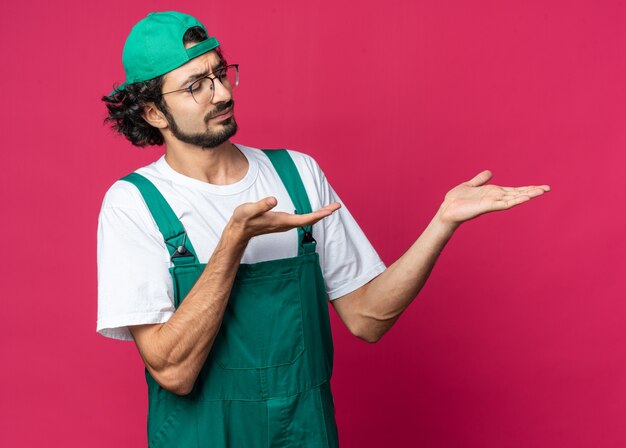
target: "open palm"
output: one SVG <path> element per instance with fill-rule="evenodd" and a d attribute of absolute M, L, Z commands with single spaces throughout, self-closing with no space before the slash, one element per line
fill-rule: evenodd
<path fill-rule="evenodd" d="M 462 223 L 485 213 L 508 209 L 539 196 L 551 190 L 549 185 L 514 187 L 505 187 L 494 185 L 485 185 L 492 177 L 492 173 L 487 169 L 470 180 L 459 185 L 448 192 L 442 205 L 440 211 L 443 220 L 452 223 Z"/>

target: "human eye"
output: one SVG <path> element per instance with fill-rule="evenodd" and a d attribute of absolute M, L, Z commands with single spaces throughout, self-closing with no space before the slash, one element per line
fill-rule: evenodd
<path fill-rule="evenodd" d="M 211 81 L 206 78 L 202 78 L 193 82 L 189 87 L 189 91 L 193 93 L 198 92 L 206 88 L 206 83 Z"/>
<path fill-rule="evenodd" d="M 227 75 L 227 67 L 220 67 L 219 69 L 214 72 L 216 76 L 216 77 L 220 78 L 220 80 L 226 77 Z"/>

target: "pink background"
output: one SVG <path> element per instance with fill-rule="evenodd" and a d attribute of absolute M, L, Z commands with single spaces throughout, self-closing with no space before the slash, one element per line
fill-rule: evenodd
<path fill-rule="evenodd" d="M 2 164 L 2 234 L 6 243 L 1 261 L 2 283 L 0 397 L 0 447 L 145 447 L 146 393 L 142 366 L 133 344 L 108 340 L 96 334 L 96 222 L 103 194 L 114 180 L 161 155 L 162 149 L 136 149 L 102 125 L 106 110 L 98 98 L 124 79 L 120 53 L 131 26 L 150 11 L 176 9 L 196 15 L 221 41 L 229 61 L 241 63 L 241 85 L 236 94 L 239 133 L 234 141 L 257 147 L 287 147 L 313 154 L 386 263 L 391 264 L 419 236 L 449 189 L 488 167 L 499 185 L 551 184 L 552 193 L 508 212 L 483 216 L 462 226 L 447 247 L 423 292 L 382 342 L 372 346 L 351 337 L 333 313 L 337 365 L 333 382 L 341 441 L 344 447 L 626 447 L 626 304 L 624 175 L 626 132 L 626 2 L 606 0 L 376 1 L 178 1 L 38 2 L 28 1 L 3 2 L 0 17 Z"/>

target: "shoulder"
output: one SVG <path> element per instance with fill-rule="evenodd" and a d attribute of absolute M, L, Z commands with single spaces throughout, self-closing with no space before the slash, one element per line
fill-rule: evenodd
<path fill-rule="evenodd" d="M 307 170 L 313 172 L 321 171 L 320 167 L 313 157 L 303 152 L 290 149 L 285 149 L 289 154 L 299 170 Z M 273 151 L 277 149 L 270 149 L 266 150 L 258 148 L 237 144 L 238 147 L 248 155 L 261 162 L 269 162 L 269 159 L 265 151 Z"/>
<path fill-rule="evenodd" d="M 138 227 L 146 229 L 151 229 L 156 226 L 142 195 L 138 188 L 132 183 L 118 178 L 109 188 L 106 192 L 103 199 L 99 215 L 99 220 L 102 225 L 111 225 L 115 228 L 122 228 L 126 226 Z M 145 173 L 144 168 L 141 168 L 135 172 Z"/>
<path fill-rule="evenodd" d="M 294 163 L 303 181 L 308 181 L 317 185 L 325 181 L 324 174 L 316 160 L 310 155 L 304 152 L 286 148 L 285 150 L 287 151 Z M 266 152 L 267 151 L 274 151 L 274 149 L 265 150 L 253 147 L 237 144 L 240 149 L 246 153 L 246 155 L 254 159 L 261 165 L 269 168 L 272 164 Z"/>
<path fill-rule="evenodd" d="M 140 240 L 145 242 L 147 238 L 154 242 L 156 247 L 160 249 L 165 247 L 158 227 L 141 194 L 135 185 L 123 180 L 118 180 L 111 185 L 105 194 L 98 217 L 98 245 L 103 248 L 108 247 L 116 247 L 115 252 L 121 253 L 119 246 L 122 240 L 125 247 L 134 247 Z"/>
<path fill-rule="evenodd" d="M 319 165 L 315 159 L 311 156 L 303 152 L 298 151 L 290 149 L 287 150 L 292 159 L 301 173 L 303 175 L 305 171 L 310 173 L 315 176 L 323 175 L 322 171 Z"/>
<path fill-rule="evenodd" d="M 102 207 L 142 209 L 145 208 L 145 203 L 139 189 L 132 183 L 121 178 L 114 182 L 105 193 L 103 201 Z M 145 166 L 139 168 L 134 172 L 142 175 L 156 185 L 163 183 L 164 181 L 158 168 L 160 164 L 164 163 L 164 158 L 162 157 L 157 160 Z"/>
<path fill-rule="evenodd" d="M 134 209 L 141 208 L 143 200 L 139 191 L 136 186 L 126 181 L 120 179 L 113 183 L 106 192 L 103 199 L 102 208 L 115 208 Z"/>

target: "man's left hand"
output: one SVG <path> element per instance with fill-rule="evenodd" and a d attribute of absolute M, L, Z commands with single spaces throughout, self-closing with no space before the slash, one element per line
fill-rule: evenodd
<path fill-rule="evenodd" d="M 438 213 L 442 222 L 453 225 L 458 225 L 485 213 L 496 211 L 505 210 L 528 201 L 543 194 L 551 189 L 549 185 L 514 187 L 505 187 L 494 185 L 485 185 L 492 177 L 491 171 L 485 170 L 470 180 L 455 187 L 447 193 Z"/>

